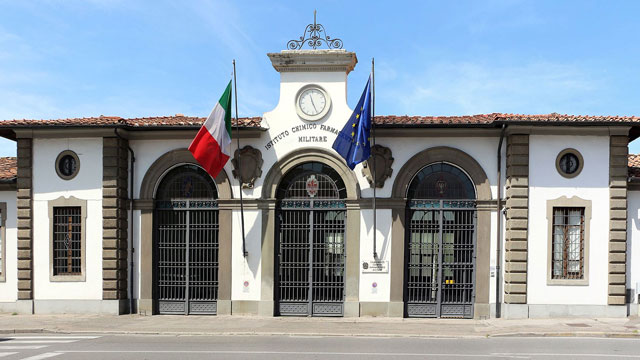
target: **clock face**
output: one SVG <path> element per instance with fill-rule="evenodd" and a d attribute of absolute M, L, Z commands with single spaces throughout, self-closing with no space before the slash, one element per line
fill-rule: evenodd
<path fill-rule="evenodd" d="M 327 100 L 324 93 L 320 90 L 316 88 L 312 88 L 304 90 L 300 95 L 298 102 L 299 107 L 302 112 L 306 115 L 311 116 L 315 116 L 322 113 L 327 105 Z"/>

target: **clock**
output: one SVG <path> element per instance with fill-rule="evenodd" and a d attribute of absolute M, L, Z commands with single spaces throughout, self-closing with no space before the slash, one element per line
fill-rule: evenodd
<path fill-rule="evenodd" d="M 296 109 L 299 116 L 305 120 L 312 121 L 317 121 L 324 117 L 329 111 L 331 104 L 330 98 L 324 89 L 316 85 L 309 85 L 302 88 L 298 93 L 296 99 Z"/>

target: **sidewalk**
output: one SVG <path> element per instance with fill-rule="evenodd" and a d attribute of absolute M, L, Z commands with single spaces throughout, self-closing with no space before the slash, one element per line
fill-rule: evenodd
<path fill-rule="evenodd" d="M 284 335 L 307 336 L 373 336 L 396 337 L 485 337 L 508 336 L 583 336 L 606 337 L 640 337 L 640 321 L 639 317 L 627 318 L 585 319 L 537 319 L 515 320 L 493 319 L 485 320 L 431 319 L 364 318 L 316 318 L 225 316 L 150 316 L 128 315 L 115 316 L 107 315 L 20 315 L 0 314 L 0 334 L 41 332 L 60 333 L 146 334 L 189 335 Z"/>

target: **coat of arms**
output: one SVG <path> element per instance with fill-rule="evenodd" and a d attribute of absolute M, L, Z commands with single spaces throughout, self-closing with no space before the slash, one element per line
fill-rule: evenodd
<path fill-rule="evenodd" d="M 307 179 L 306 184 L 306 190 L 308 195 L 313 198 L 317 195 L 319 186 L 319 183 L 315 176 L 316 175 L 312 175 Z"/>

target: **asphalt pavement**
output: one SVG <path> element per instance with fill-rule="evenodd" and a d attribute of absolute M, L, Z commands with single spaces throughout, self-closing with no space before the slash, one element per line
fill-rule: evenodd
<path fill-rule="evenodd" d="M 461 337 L 470 338 L 477 337 L 520 336 L 581 336 L 604 337 L 640 337 L 640 321 L 639 317 L 623 318 L 589 319 L 585 318 L 557 319 L 526 319 L 520 320 L 492 319 L 484 320 L 375 318 L 371 317 L 349 318 L 271 317 L 243 316 L 191 316 L 163 315 L 151 316 L 129 315 L 22 315 L 0 314 L 0 334 L 31 333 L 94 334 L 146 334 L 179 335 L 283 335 L 310 336 L 367 336 L 390 337 Z"/>
<path fill-rule="evenodd" d="M 283 359 L 419 359 L 570 359 L 640 359 L 640 338 L 527 337 L 451 338 L 308 336 L 275 335 L 271 336 L 205 336 L 183 335 L 65 335 L 21 334 L 0 336 L 0 358 L 4 360 L 83 359 L 100 360 L 122 359 L 258 359 L 262 360 Z"/>

